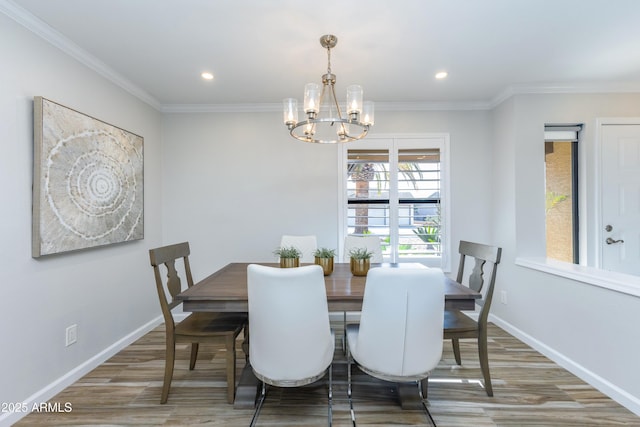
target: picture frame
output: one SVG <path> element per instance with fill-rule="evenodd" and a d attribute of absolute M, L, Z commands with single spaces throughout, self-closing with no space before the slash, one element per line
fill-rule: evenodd
<path fill-rule="evenodd" d="M 43 256 L 136 240 L 144 239 L 144 139 L 140 136 L 37 95 L 34 99 L 34 157 L 33 170 L 32 257 L 37 258 Z"/>

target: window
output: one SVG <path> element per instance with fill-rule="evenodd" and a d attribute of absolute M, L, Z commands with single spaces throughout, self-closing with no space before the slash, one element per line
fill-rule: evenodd
<path fill-rule="evenodd" d="M 546 205 L 545 209 L 546 231 L 546 257 L 571 263 L 579 264 L 578 215 L 578 142 L 581 125 L 545 125 L 545 167 Z"/>
<path fill-rule="evenodd" d="M 346 192 L 343 215 L 344 234 L 366 235 L 371 234 L 380 236 L 385 262 L 422 262 L 428 265 L 442 267 L 442 260 L 449 258 L 444 254 L 448 248 L 445 230 L 444 207 L 447 201 L 443 196 L 445 183 L 442 160 L 446 137 L 434 138 L 390 139 L 370 140 L 347 144 L 344 150 L 344 160 L 345 176 L 342 190 Z"/>

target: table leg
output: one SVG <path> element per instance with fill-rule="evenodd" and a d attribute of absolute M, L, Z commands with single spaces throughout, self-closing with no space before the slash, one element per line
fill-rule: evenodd
<path fill-rule="evenodd" d="M 422 406 L 419 392 L 415 383 L 397 383 L 397 389 L 398 397 L 402 408 L 411 410 L 420 409 Z"/>
<path fill-rule="evenodd" d="M 254 408 L 259 390 L 260 381 L 254 375 L 249 362 L 247 362 L 241 374 L 237 388 L 234 403 L 234 408 L 241 409 Z"/>

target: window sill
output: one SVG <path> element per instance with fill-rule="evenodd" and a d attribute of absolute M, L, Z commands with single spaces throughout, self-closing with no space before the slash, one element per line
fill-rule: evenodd
<path fill-rule="evenodd" d="M 640 277 L 593 268 L 554 260 L 545 258 L 517 258 L 515 263 L 520 266 L 566 278 L 633 296 L 640 297 Z"/>

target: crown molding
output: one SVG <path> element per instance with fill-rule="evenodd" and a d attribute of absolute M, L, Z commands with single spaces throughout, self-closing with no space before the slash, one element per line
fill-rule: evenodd
<path fill-rule="evenodd" d="M 163 104 L 159 110 L 163 113 L 245 113 L 268 112 L 282 112 L 282 103 L 248 103 L 246 104 Z"/>
<path fill-rule="evenodd" d="M 583 94 L 606 93 L 640 93 L 640 84 L 631 82 L 621 83 L 584 83 L 578 84 L 556 83 L 533 85 L 510 85 L 489 101 L 436 102 L 375 102 L 376 111 L 453 111 L 492 110 L 510 98 L 517 95 L 544 94 Z M 164 113 L 245 113 L 268 112 L 282 112 L 282 104 L 264 103 L 262 104 L 163 104 L 160 110 Z"/>
<path fill-rule="evenodd" d="M 161 105 L 157 99 L 115 71 L 97 58 L 91 55 L 60 33 L 10 0 L 0 0 L 0 11 L 16 22 L 86 66 L 123 89 L 132 95 L 153 107 L 157 110 L 161 110 Z"/>
<path fill-rule="evenodd" d="M 245 113 L 268 112 L 282 112 L 282 105 L 279 103 L 262 103 L 260 104 L 163 104 L 160 111 L 164 113 Z M 488 102 L 461 102 L 457 103 L 453 102 L 376 102 L 375 107 L 376 111 L 398 111 L 402 112 L 411 111 L 443 111 L 452 110 L 456 111 L 465 110 L 487 110 L 492 108 Z"/>
<path fill-rule="evenodd" d="M 640 84 L 632 82 L 603 82 L 601 83 L 551 83 L 535 85 L 511 85 L 492 99 L 488 104 L 490 109 L 494 108 L 511 97 L 518 95 L 543 94 L 586 94 L 609 93 L 636 93 L 640 92 Z"/>
<path fill-rule="evenodd" d="M 452 111 L 475 110 L 486 110 L 491 109 L 489 102 L 479 101 L 462 101 L 460 102 L 376 102 L 375 107 L 376 111 Z"/>

